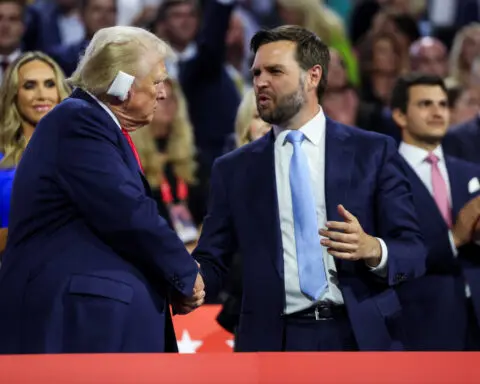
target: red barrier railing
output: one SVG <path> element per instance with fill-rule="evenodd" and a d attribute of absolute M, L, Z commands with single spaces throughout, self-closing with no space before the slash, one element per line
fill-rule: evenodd
<path fill-rule="evenodd" d="M 284 383 L 301 384 L 345 384 L 349 383 L 368 384 L 474 384 L 480 383 L 480 353 L 368 353 L 353 352 L 349 353 L 278 353 L 252 354 L 229 353 L 186 355 L 161 354 L 73 355 L 0 356 L 0 383 L 13 384 L 155 384 L 161 383 L 176 384 L 230 384 L 243 383 L 252 384 L 259 383 L 280 384 Z"/>
<path fill-rule="evenodd" d="M 225 384 L 248 383 L 339 384 L 355 383 L 366 384 L 480 384 L 480 353 L 376 353 L 372 352 L 330 353 L 250 353 L 246 354 L 232 353 L 232 337 L 215 322 L 220 306 L 204 306 L 188 316 L 175 316 L 174 321 L 181 352 L 196 355 L 154 354 L 47 355 L 0 356 L 0 384 L 148 384 L 152 383 L 185 384 Z"/>

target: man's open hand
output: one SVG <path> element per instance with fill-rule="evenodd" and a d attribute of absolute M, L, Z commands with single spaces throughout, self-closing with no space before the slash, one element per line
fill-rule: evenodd
<path fill-rule="evenodd" d="M 338 205 L 337 209 L 344 222 L 330 221 L 326 223 L 326 228 L 320 229 L 319 234 L 325 238 L 321 240 L 321 244 L 327 248 L 327 252 L 335 257 L 348 260 L 358 260 L 363 259 L 371 267 L 375 267 L 379 265 L 382 257 L 382 251 L 380 243 L 376 238 L 365 233 L 362 228 L 356 217 L 344 208 L 343 205 Z"/>

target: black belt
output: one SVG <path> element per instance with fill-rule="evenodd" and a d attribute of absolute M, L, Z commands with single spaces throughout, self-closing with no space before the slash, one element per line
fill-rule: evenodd
<path fill-rule="evenodd" d="M 333 319 L 346 316 L 347 314 L 346 309 L 344 305 L 337 305 L 332 303 L 324 302 L 318 304 L 314 306 L 301 311 L 286 315 L 285 318 L 299 319 L 324 320 Z"/>

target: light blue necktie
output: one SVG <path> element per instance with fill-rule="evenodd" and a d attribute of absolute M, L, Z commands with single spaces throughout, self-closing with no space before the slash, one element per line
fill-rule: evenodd
<path fill-rule="evenodd" d="M 287 134 L 287 140 L 293 144 L 293 153 L 290 165 L 290 184 L 291 190 L 295 237 L 299 278 L 301 291 L 314 300 L 318 300 L 327 286 L 327 282 L 323 260 L 323 252 L 318 231 L 315 202 L 312 185 L 310 180 L 309 169 L 307 158 L 300 144 L 305 138 L 304 133 L 294 130 Z"/>

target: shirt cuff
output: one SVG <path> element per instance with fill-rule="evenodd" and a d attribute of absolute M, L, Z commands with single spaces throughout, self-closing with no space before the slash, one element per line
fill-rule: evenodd
<path fill-rule="evenodd" d="M 237 0 L 215 0 L 219 3 L 223 5 L 231 5 Z"/>
<path fill-rule="evenodd" d="M 452 252 L 454 257 L 456 258 L 458 255 L 458 249 L 456 248 L 454 240 L 452 231 L 449 230 L 448 233 L 449 240 Z"/>
<path fill-rule="evenodd" d="M 388 250 L 386 245 L 384 241 L 380 238 L 375 238 L 379 241 L 381 248 L 382 255 L 381 256 L 381 260 L 378 266 L 375 267 L 367 266 L 370 270 L 370 271 L 383 278 L 387 277 L 388 270 L 387 268 L 388 254 Z"/>

